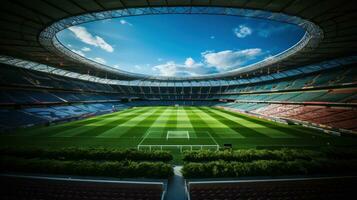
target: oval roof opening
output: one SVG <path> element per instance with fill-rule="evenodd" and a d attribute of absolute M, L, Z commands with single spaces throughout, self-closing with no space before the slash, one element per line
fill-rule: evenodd
<path fill-rule="evenodd" d="M 178 77 L 191 77 L 224 73 L 236 70 L 270 58 L 290 48 L 299 42 L 305 34 L 305 30 L 296 25 L 265 19 L 259 19 L 246 17 L 219 15 L 193 14 L 188 15 L 182 14 L 163 14 L 161 15 L 144 15 L 109 19 L 90 22 L 70 27 L 57 33 L 57 38 L 66 48 L 79 55 L 94 61 L 123 71 L 151 76 Z"/>

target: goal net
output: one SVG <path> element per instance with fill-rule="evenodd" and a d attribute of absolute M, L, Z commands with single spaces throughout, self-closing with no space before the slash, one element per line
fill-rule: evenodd
<path fill-rule="evenodd" d="M 191 131 L 183 130 L 171 130 L 163 132 L 164 131 L 150 130 L 144 136 L 137 146 L 137 150 L 172 150 L 177 149 L 181 151 L 186 150 L 197 150 L 201 149 L 218 150 L 220 146 L 208 131 L 198 131 L 189 130 Z"/>

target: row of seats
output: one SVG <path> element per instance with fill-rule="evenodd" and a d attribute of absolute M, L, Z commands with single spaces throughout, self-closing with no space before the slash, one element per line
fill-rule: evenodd
<path fill-rule="evenodd" d="M 344 177 L 342 178 L 331 178 L 313 179 L 281 180 L 240 181 L 235 182 L 205 183 L 188 183 L 188 187 L 189 195 L 191 200 L 228 200 L 251 199 L 262 199 L 266 200 L 271 199 L 283 199 L 281 200 L 290 199 L 329 199 L 333 200 L 340 199 L 353 199 L 356 193 L 355 188 L 357 181 L 357 177 Z"/>
<path fill-rule="evenodd" d="M 53 178 L 48 179 L 29 177 L 18 177 L 0 176 L 0 180 L 2 189 L 0 191 L 0 195 L 3 200 L 18 200 L 22 199 L 31 200 L 48 199 L 69 200 L 67 199 L 76 200 L 154 200 L 160 200 L 162 197 L 164 189 L 163 184 L 137 183 L 124 183 L 111 181 L 105 182 L 106 181 L 84 180 L 78 180 L 65 179 L 67 180 Z"/>

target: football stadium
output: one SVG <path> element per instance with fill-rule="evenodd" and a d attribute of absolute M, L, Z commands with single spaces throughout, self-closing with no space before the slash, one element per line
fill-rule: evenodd
<path fill-rule="evenodd" d="M 357 172 L 357 6 L 353 1 L 343 0 L 149 0 L 2 0 L 0 10 L 0 175 L 1 185 L 0 195 L 2 199 L 85 199 L 89 200 L 120 199 L 196 200 L 265 199 L 352 199 L 356 194 Z"/>

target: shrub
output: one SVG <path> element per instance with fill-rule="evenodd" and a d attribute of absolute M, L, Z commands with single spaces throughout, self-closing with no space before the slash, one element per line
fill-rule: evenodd
<path fill-rule="evenodd" d="M 147 152 L 143 151 L 139 151 L 135 149 L 124 149 L 96 148 L 85 148 L 69 147 L 71 148 L 51 149 L 29 148 L 4 148 L 0 149 L 3 155 L 13 156 L 27 158 L 41 158 L 63 160 L 78 160 L 82 159 L 89 160 L 97 160 L 120 161 L 124 160 L 141 161 L 157 161 L 168 162 L 172 160 L 173 156 L 169 152 L 165 151 L 153 151 Z"/>
<path fill-rule="evenodd" d="M 186 163 L 181 170 L 185 178 L 222 178 L 227 177 L 231 178 L 233 177 L 256 176 L 271 176 L 294 175 L 330 174 L 356 174 L 357 160 L 338 160 L 340 161 L 323 159 L 321 160 L 309 160 L 311 161 L 303 160 L 284 161 L 268 160 L 262 160 L 250 162 L 233 162 L 217 161 L 202 163 Z"/>
<path fill-rule="evenodd" d="M 298 159 L 303 160 L 311 160 L 314 158 L 323 156 L 323 154 L 319 152 L 308 150 L 287 149 L 275 150 L 259 150 L 252 149 L 248 150 L 226 151 L 219 151 L 215 152 L 207 150 L 193 151 L 188 151 L 184 153 L 183 160 L 187 162 L 206 162 L 222 160 L 224 161 L 247 162 L 258 160 L 273 160 L 290 161 Z"/>
<path fill-rule="evenodd" d="M 43 173 L 54 174 L 79 175 L 88 176 L 104 176 L 122 178 L 167 178 L 173 175 L 172 165 L 161 162 L 145 162 L 123 161 L 120 162 L 116 161 L 112 161 L 98 162 L 85 160 L 73 161 L 66 161 L 47 159 L 42 159 L 34 158 L 30 159 L 2 156 L 0 160 L 0 167 L 1 171 L 5 172 L 9 171 L 14 172 Z"/>

